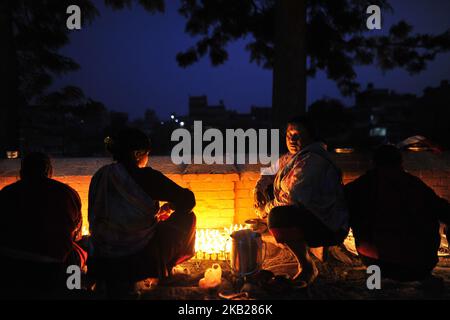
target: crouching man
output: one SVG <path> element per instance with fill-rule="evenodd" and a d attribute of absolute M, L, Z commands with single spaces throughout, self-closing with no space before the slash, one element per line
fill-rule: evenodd
<path fill-rule="evenodd" d="M 387 145 L 379 148 L 374 155 L 375 168 L 369 171 L 354 181 L 346 185 L 345 189 L 349 207 L 351 225 L 355 239 L 357 251 L 364 262 L 368 265 L 376 265 L 380 267 L 382 276 L 401 281 L 420 281 L 430 277 L 431 272 L 438 262 L 438 251 L 441 239 L 439 232 L 440 222 L 446 224 L 448 229 L 450 222 L 450 206 L 448 201 L 437 196 L 434 191 L 418 178 L 404 171 L 402 165 L 402 154 L 396 147 Z"/>

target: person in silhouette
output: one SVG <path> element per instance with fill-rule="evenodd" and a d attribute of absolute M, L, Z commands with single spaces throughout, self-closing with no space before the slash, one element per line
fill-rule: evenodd
<path fill-rule="evenodd" d="M 80 197 L 76 191 L 67 185 L 52 179 L 52 165 L 50 159 L 46 154 L 38 152 L 29 153 L 22 161 L 20 172 L 20 180 L 3 188 L 0 192 L 1 217 L 0 222 L 0 267 L 1 287 L 7 291 L 9 296 L 15 293 L 19 295 L 30 293 L 34 290 L 44 293 L 56 292 L 65 286 L 66 270 L 67 265 L 76 265 L 83 269 L 88 254 L 75 242 L 81 239 L 82 218 Z"/>
<path fill-rule="evenodd" d="M 132 128 L 126 128 L 105 140 L 107 149 L 112 153 L 115 162 L 99 169 L 92 178 L 89 189 L 89 204 L 88 211 L 92 250 L 92 255 L 88 262 L 89 272 L 98 279 L 105 280 L 110 295 L 120 294 L 139 281 L 148 278 L 160 279 L 169 276 L 174 266 L 192 257 L 195 252 L 195 234 L 196 218 L 192 210 L 195 205 L 195 195 L 189 190 L 181 187 L 158 171 L 147 166 L 150 149 L 150 141 L 143 132 Z M 161 208 L 160 201 L 166 202 Z"/>
<path fill-rule="evenodd" d="M 393 279 L 403 281 L 423 280 L 430 276 L 431 272 L 438 262 L 438 251 L 441 239 L 439 231 L 441 221 L 448 226 L 450 222 L 450 207 L 448 201 L 436 195 L 434 191 L 418 178 L 406 172 L 402 165 L 402 154 L 395 146 L 383 145 L 375 151 L 373 159 L 375 166 L 365 174 L 345 186 L 345 190 L 350 214 L 350 223 L 355 239 L 357 251 L 367 265 L 376 265 L 380 267 L 382 276 Z"/>

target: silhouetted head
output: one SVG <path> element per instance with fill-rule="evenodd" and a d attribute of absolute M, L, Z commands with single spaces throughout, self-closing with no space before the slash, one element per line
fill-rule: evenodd
<path fill-rule="evenodd" d="M 21 179 L 26 180 L 33 180 L 45 178 L 50 178 L 52 175 L 52 166 L 50 158 L 45 153 L 39 152 L 34 152 L 27 154 L 23 159 L 21 163 L 20 175 Z"/>
<path fill-rule="evenodd" d="M 288 149 L 291 154 L 294 154 L 298 152 L 304 147 L 311 143 L 315 142 L 317 140 L 317 136 L 315 127 L 310 119 L 306 116 L 297 116 L 288 121 L 287 125 L 286 134 L 286 144 Z"/>
<path fill-rule="evenodd" d="M 402 155 L 399 149 L 392 145 L 384 145 L 378 148 L 377 148 L 374 154 L 373 159 L 376 168 L 401 168 L 403 162 Z"/>
<path fill-rule="evenodd" d="M 150 149 L 150 139 L 141 131 L 134 128 L 125 128 L 108 137 L 105 140 L 105 144 L 108 151 L 113 155 L 113 159 L 124 164 L 136 166 L 141 168 L 146 166 L 148 161 Z"/>

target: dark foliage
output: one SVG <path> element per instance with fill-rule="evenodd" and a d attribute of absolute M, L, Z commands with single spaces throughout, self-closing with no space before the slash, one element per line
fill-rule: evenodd
<path fill-rule="evenodd" d="M 413 34 L 413 27 L 403 20 L 391 27 L 387 36 L 371 36 L 366 27 L 366 8 L 370 5 L 378 5 L 384 10 L 392 10 L 387 1 L 341 0 L 328 1 L 324 0 L 309 0 L 307 12 L 307 31 L 306 38 L 308 62 L 307 74 L 312 77 L 319 70 L 325 71 L 328 77 L 336 82 L 343 95 L 354 94 L 359 88 L 354 67 L 358 65 L 376 64 L 381 70 L 388 70 L 398 67 L 404 68 L 412 74 L 422 71 L 426 68 L 427 62 L 432 61 L 438 53 L 448 51 L 450 47 L 450 29 L 438 35 Z M 275 25 L 275 0 L 211 0 L 207 1 L 181 0 L 180 13 L 187 18 L 186 33 L 199 38 L 194 46 L 177 55 L 178 65 L 185 67 L 198 61 L 201 57 L 208 55 L 213 65 L 223 64 L 228 58 L 226 47 L 230 42 L 243 38 L 248 39 L 247 49 L 250 54 L 250 60 L 266 68 L 273 68 Z"/>

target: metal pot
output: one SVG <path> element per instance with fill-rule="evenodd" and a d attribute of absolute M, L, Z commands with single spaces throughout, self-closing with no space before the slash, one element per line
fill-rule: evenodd
<path fill-rule="evenodd" d="M 236 231 L 230 235 L 232 240 L 230 260 L 231 268 L 235 275 L 239 277 L 244 277 L 254 273 L 260 270 L 265 256 L 265 246 L 260 233 L 245 229 L 243 230 Z"/>

